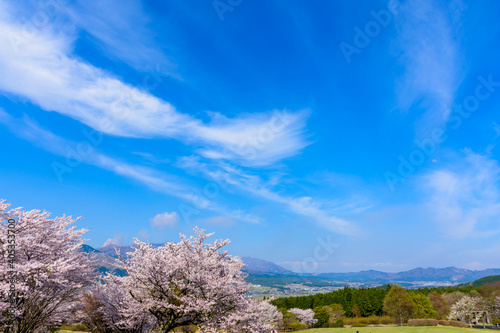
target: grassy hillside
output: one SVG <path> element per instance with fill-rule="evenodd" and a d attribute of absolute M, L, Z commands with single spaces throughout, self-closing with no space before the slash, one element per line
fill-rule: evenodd
<path fill-rule="evenodd" d="M 492 275 L 494 276 L 490 276 L 484 277 L 473 282 L 472 281 L 472 286 L 477 287 L 483 286 L 483 285 L 487 284 L 491 284 L 500 281 L 500 275 Z"/>
<path fill-rule="evenodd" d="M 406 327 L 408 326 L 401 327 L 397 326 L 395 327 L 375 327 L 353 328 L 333 328 L 311 329 L 301 331 L 297 331 L 297 333 L 301 332 L 302 333 L 353 333 L 357 332 L 362 333 L 428 333 L 426 332 L 435 333 L 455 333 L 459 332 L 466 333 L 478 332 L 478 330 L 476 329 L 439 326 L 433 327 Z M 498 330 L 481 330 L 481 332 L 498 332 Z"/>

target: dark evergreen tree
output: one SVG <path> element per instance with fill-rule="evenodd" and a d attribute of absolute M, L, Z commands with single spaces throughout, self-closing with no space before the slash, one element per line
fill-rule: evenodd
<path fill-rule="evenodd" d="M 367 288 L 361 288 L 357 290 L 356 294 L 355 303 L 357 304 L 361 314 L 361 316 L 366 317 L 371 315 L 372 313 L 372 307 L 371 303 L 370 298 L 366 289 Z"/>

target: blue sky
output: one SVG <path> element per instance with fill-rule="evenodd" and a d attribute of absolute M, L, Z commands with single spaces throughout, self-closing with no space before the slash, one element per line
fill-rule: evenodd
<path fill-rule="evenodd" d="M 500 30 L 496 17 L 500 4 L 494 1 L 311 1 L 161 1 L 111 0 L 92 2 L 74 0 L 0 1 L 0 138 L 2 145 L 0 196 L 16 206 L 84 217 L 77 225 L 88 228 L 89 245 L 130 244 L 134 237 L 152 242 L 177 241 L 179 233 L 191 234 L 194 226 L 206 228 L 218 237 L 231 239 L 230 253 L 270 260 L 296 271 L 354 271 L 368 269 L 399 272 L 419 266 L 480 268 L 499 267 L 500 195 L 499 179 L 500 91 Z"/>

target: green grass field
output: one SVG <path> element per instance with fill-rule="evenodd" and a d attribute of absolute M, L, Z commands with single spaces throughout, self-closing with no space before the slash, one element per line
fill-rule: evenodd
<path fill-rule="evenodd" d="M 395 327 L 363 327 L 341 328 L 332 328 L 312 329 L 300 331 L 297 331 L 297 333 L 301 332 L 304 333 L 357 333 L 355 332 L 364 333 L 428 333 L 426 332 L 447 333 L 460 332 L 464 333 L 479 332 L 500 332 L 497 330 L 482 330 L 467 328 L 460 328 L 444 326 L 428 327 L 419 327 L 397 326 Z"/>
<path fill-rule="evenodd" d="M 464 333 L 479 332 L 500 332 L 497 330 L 481 330 L 465 328 L 447 327 L 409 327 L 405 326 L 403 327 L 373 327 L 333 328 L 311 329 L 301 331 L 297 331 L 297 333 L 354 333 L 358 332 L 361 333 L 428 333 L 426 332 L 435 333 L 449 333 L 460 332 Z M 57 333 L 88 333 L 86 332 L 81 332 L 61 330 Z"/>
<path fill-rule="evenodd" d="M 499 330 L 487 330 L 489 329 L 482 330 L 466 328 L 459 328 L 446 326 L 426 327 L 392 326 L 394 327 L 363 327 L 341 328 L 332 328 L 310 329 L 295 332 L 298 333 L 357 333 L 355 332 L 364 333 L 428 333 L 426 332 L 435 333 L 449 333 L 460 332 L 464 333 L 481 332 L 500 332 Z M 89 333 L 86 332 L 63 330 L 59 330 L 58 333 Z"/>

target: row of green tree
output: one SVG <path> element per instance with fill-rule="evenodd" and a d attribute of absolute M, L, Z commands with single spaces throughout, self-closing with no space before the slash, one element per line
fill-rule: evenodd
<path fill-rule="evenodd" d="M 342 289 L 336 290 L 329 293 L 325 293 L 303 296 L 278 298 L 271 302 L 279 308 L 288 309 L 294 308 L 307 309 L 312 309 L 337 304 L 341 305 L 346 317 L 366 317 L 374 315 L 381 316 L 384 314 L 384 301 L 392 286 L 389 284 L 385 286 L 369 288 L 352 288 L 347 286 Z M 431 293 L 440 295 L 445 294 L 450 294 L 455 292 L 468 293 L 479 288 L 468 286 L 452 286 L 454 287 L 424 288 L 407 290 L 415 306 L 417 313 L 429 311 L 426 307 L 430 304 L 428 297 Z"/>
<path fill-rule="evenodd" d="M 283 314 L 283 328 L 290 330 L 304 329 L 304 323 L 298 321 L 294 314 L 288 312 L 309 311 L 314 314 L 314 327 L 341 327 L 345 324 L 360 327 L 369 324 L 392 324 L 403 325 L 413 318 L 413 323 L 424 324 L 432 320 L 434 324 L 441 322 L 446 325 L 464 324 L 463 320 L 472 325 L 471 319 L 482 320 L 483 325 L 492 318 L 494 323 L 499 322 L 500 312 L 500 282 L 479 287 L 465 286 L 412 289 L 407 290 L 398 285 L 390 285 L 374 288 L 362 288 L 356 289 L 347 287 L 327 294 L 318 294 L 307 296 L 280 298 L 272 301 Z M 453 319 L 449 322 L 445 319 Z M 463 321 L 461 323 L 453 320 Z"/>

